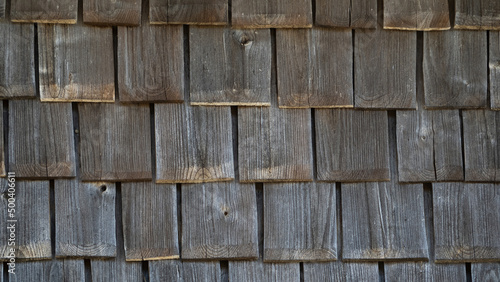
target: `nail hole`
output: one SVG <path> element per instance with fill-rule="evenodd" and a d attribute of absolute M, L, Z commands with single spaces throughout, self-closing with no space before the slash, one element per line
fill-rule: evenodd
<path fill-rule="evenodd" d="M 224 216 L 228 216 L 228 211 L 224 211 Z"/>
<path fill-rule="evenodd" d="M 100 188 L 101 192 L 105 192 L 107 190 L 107 186 L 105 185 L 104 185 L 100 186 Z"/>

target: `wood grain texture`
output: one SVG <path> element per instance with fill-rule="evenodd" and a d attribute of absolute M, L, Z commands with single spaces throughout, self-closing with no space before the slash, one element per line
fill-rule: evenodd
<path fill-rule="evenodd" d="M 123 181 L 152 180 L 151 144 L 150 121 L 150 110 L 149 105 L 131 104 L 133 105 L 80 103 L 78 105 L 80 126 L 80 145 L 81 177 L 84 181 Z"/>
<path fill-rule="evenodd" d="M 234 178 L 234 165 L 232 143 L 232 131 L 230 107 L 192 107 L 186 103 L 182 104 L 155 104 L 156 165 L 156 183 L 194 183 L 216 181 L 226 181 Z"/>
<path fill-rule="evenodd" d="M 494 30 L 500 30 L 500 2 L 493 0 L 479 0 L 475 1 L 463 0 L 455 0 L 455 29 L 471 29 Z"/>
<path fill-rule="evenodd" d="M 42 103 L 37 100 L 9 100 L 9 129 L 8 133 L 9 159 L 9 170 L 15 172 L 17 177 L 26 178 L 49 178 L 72 177 L 76 176 L 75 167 L 75 155 L 71 104 L 67 103 Z"/>
<path fill-rule="evenodd" d="M 386 281 L 390 282 L 403 281 L 424 281 L 428 282 L 437 281 L 467 281 L 466 268 L 465 264 L 435 264 L 431 262 L 390 262 L 384 264 Z"/>
<path fill-rule="evenodd" d="M 150 0 L 149 16 L 151 24 L 185 24 L 208 25 L 226 25 L 228 21 L 228 4 L 227 0 Z"/>
<path fill-rule="evenodd" d="M 83 3 L 83 21 L 90 24 L 109 25 L 123 25 L 138 26 L 141 22 L 141 0 L 86 0 Z"/>
<path fill-rule="evenodd" d="M 0 20 L 5 18 L 6 16 L 6 0 L 0 0 Z M 1 272 L 0 272 L 1 275 L 3 273 Z"/>
<path fill-rule="evenodd" d="M 275 282 L 300 282 L 300 263 L 264 263 L 261 261 L 229 261 L 229 281 L 237 281 L 258 282 L 262 281 Z"/>
<path fill-rule="evenodd" d="M 122 212 L 125 252 L 127 261 L 170 259 L 179 259 L 179 254 L 177 207 L 176 185 L 155 184 L 151 182 L 122 183 Z"/>
<path fill-rule="evenodd" d="M 486 282 L 493 282 L 500 281 L 500 264 L 498 263 L 473 263 L 475 264 L 471 264 L 472 280 L 472 281 L 477 282 L 483 281 Z"/>
<path fill-rule="evenodd" d="M 488 63 L 487 40 L 486 32 L 455 30 L 444 32 L 430 32 L 424 33 L 424 57 L 423 64 L 425 99 L 425 104 L 427 108 L 484 108 L 487 104 L 487 88 L 488 80 L 487 67 Z"/>
<path fill-rule="evenodd" d="M 232 3 L 232 25 L 237 27 L 254 28 L 303 28 L 312 27 L 313 20 L 312 15 L 312 4 L 310 0 L 258 0 L 254 1 L 238 0 L 234 0 Z"/>
<path fill-rule="evenodd" d="M 103 260 L 94 259 L 90 260 L 91 276 L 91 281 L 96 282 L 111 282 L 134 281 L 143 281 L 146 279 L 143 274 L 141 262 L 126 262 L 123 248 L 119 247 L 117 249 L 117 254 L 116 258 Z"/>
<path fill-rule="evenodd" d="M 315 115 L 317 170 L 317 178 L 321 181 L 388 181 L 390 177 L 388 142 L 388 120 L 386 111 L 362 111 L 346 109 L 315 109 Z"/>
<path fill-rule="evenodd" d="M 329 263 L 304 263 L 304 281 L 310 281 L 308 282 L 319 281 L 329 282 L 340 281 L 377 281 L 379 278 L 379 271 L 377 263 L 354 263 L 334 262 Z"/>
<path fill-rule="evenodd" d="M 450 29 L 450 18 L 448 4 L 448 0 L 416 0 L 401 2 L 394 0 L 384 0 L 384 29 L 417 30 L 429 31 L 430 30 L 445 30 Z"/>
<path fill-rule="evenodd" d="M 0 199 L 0 217 L 4 225 L 5 231 L 0 233 L 0 260 L 6 260 L 9 256 L 9 250 L 13 247 L 8 245 L 8 241 L 10 234 L 7 230 L 8 225 L 15 224 L 15 258 L 17 263 L 19 259 L 46 259 L 51 258 L 51 243 L 50 224 L 49 201 L 49 181 L 15 181 L 15 202 L 16 204 L 14 218 L 8 212 L 8 190 L 7 180 L 1 177 L 0 184 L 0 194 L 2 195 Z"/>
<path fill-rule="evenodd" d="M 118 27 L 118 85 L 120 97 L 118 98 L 123 102 L 136 102 L 151 101 L 172 102 L 183 101 L 184 97 L 185 80 L 184 75 L 184 54 L 183 31 L 182 26 L 171 25 L 165 26 L 158 26 L 150 25 L 147 21 L 143 20 L 140 27 Z"/>
<path fill-rule="evenodd" d="M 34 31 L 34 25 L 22 24 L 12 24 L 6 21 L 0 21 L 0 38 L 2 38 L 0 45 L 0 76 L 0 98 L 23 98 L 34 97 L 36 94 L 34 56 L 35 56 Z"/>
<path fill-rule="evenodd" d="M 460 183 L 433 183 L 433 205 L 435 249 L 436 261 L 443 262 L 465 262 L 496 261 L 500 260 L 500 242 L 497 237 L 500 232 L 500 186 L 491 184 L 468 184 Z"/>
<path fill-rule="evenodd" d="M 75 24 L 77 21 L 78 0 L 10 0 L 10 17 L 13 22 L 29 22 L 46 23 L 69 24 Z"/>
<path fill-rule="evenodd" d="M 377 0 L 317 0 L 315 6 L 316 6 L 315 23 L 316 25 L 332 27 L 371 28 L 376 28 L 377 24 Z"/>
<path fill-rule="evenodd" d="M 270 104 L 271 81 L 271 33 L 269 29 L 257 30 L 242 30 L 218 27 L 190 27 L 189 35 L 190 57 L 190 96 L 192 105 L 237 105 L 258 106 Z"/>
<path fill-rule="evenodd" d="M 4 177 L 6 176 L 6 172 L 5 163 L 6 163 L 5 158 L 5 153 L 4 136 L 4 132 L 3 113 L 3 105 L 4 104 L 0 105 L 0 113 L 2 113 L 2 115 L 0 117 L 0 177 Z"/>
<path fill-rule="evenodd" d="M 490 102 L 491 108 L 496 110 L 500 110 L 500 32 L 495 31 L 491 31 L 488 33 L 489 37 L 489 76 L 490 98 Z"/>
<path fill-rule="evenodd" d="M 96 27 L 79 24 L 74 26 L 68 25 L 38 25 L 39 74 L 40 90 L 41 101 L 100 102 L 112 102 L 115 98 L 112 28 Z"/>
<path fill-rule="evenodd" d="M 284 262 L 295 261 L 331 261 L 337 259 L 336 200 L 335 184 L 329 183 L 295 183 L 291 184 L 264 184 L 264 261 Z"/>
<path fill-rule="evenodd" d="M 225 183 L 187 184 L 182 186 L 182 259 L 227 259 L 258 258 L 257 216 L 256 195 L 252 184 L 240 184 L 236 182 L 229 182 Z"/>
<path fill-rule="evenodd" d="M 192 282 L 221 282 L 221 270 L 219 262 L 182 262 L 178 260 L 163 260 L 161 261 L 153 261 L 149 262 L 149 273 L 151 282 L 175 281 Z"/>
<path fill-rule="evenodd" d="M 278 97 L 280 107 L 302 108 L 317 107 L 323 108 L 342 107 L 353 107 L 353 62 L 352 31 L 348 30 L 320 28 L 312 29 L 278 29 L 276 33 Z"/>
<path fill-rule="evenodd" d="M 115 212 L 115 200 L 116 194 L 115 185 L 110 183 L 84 183 L 76 179 L 73 180 L 55 180 L 55 225 L 56 249 L 55 253 L 56 257 L 82 257 L 99 258 L 114 257 L 116 253 Z"/>
<path fill-rule="evenodd" d="M 15 275 L 9 275 L 9 281 L 17 282 L 30 281 L 85 281 L 85 273 L 84 260 L 74 260 L 67 259 L 63 260 L 54 260 L 16 263 Z"/>

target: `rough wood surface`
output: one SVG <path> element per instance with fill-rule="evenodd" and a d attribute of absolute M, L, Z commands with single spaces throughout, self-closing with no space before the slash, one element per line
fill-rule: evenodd
<path fill-rule="evenodd" d="M 8 138 L 9 154 L 9 170 L 15 172 L 17 177 L 28 178 L 48 178 L 73 177 L 76 175 L 75 168 L 75 155 L 73 129 L 73 122 L 71 104 L 67 103 L 42 103 L 37 100 L 9 100 L 9 134 Z"/>
<path fill-rule="evenodd" d="M 16 263 L 15 275 L 9 275 L 9 281 L 13 282 L 36 281 L 85 281 L 85 273 L 84 260 L 74 260 L 67 259 L 63 260 L 54 260 Z"/>
<path fill-rule="evenodd" d="M 477 282 L 483 281 L 486 282 L 495 282 L 500 281 L 500 263 L 473 263 L 475 264 L 471 264 L 472 280 L 472 281 Z"/>
<path fill-rule="evenodd" d="M 40 90 L 41 101 L 113 102 L 115 97 L 112 29 L 108 27 L 95 27 L 81 24 L 75 25 L 43 25 L 38 25 L 39 74 Z"/>
<path fill-rule="evenodd" d="M 5 162 L 6 164 L 5 155 L 4 135 L 3 110 L 3 102 L 1 106 L 0 104 L 0 114 L 1 112 L 0 120 L 0 177 L 5 177 L 6 175 L 6 169 Z"/>
<path fill-rule="evenodd" d="M 218 27 L 190 27 L 189 41 L 190 51 L 190 96 L 192 105 L 242 105 L 253 106 L 270 104 L 271 80 L 271 33 L 269 29 L 257 30 L 242 30 Z"/>
<path fill-rule="evenodd" d="M 477 0 L 473 1 L 469 0 L 455 0 L 455 29 L 465 29 L 500 30 L 500 2 L 493 0 Z"/>
<path fill-rule="evenodd" d="M 292 184 L 264 184 L 264 261 L 284 262 L 293 261 L 329 261 L 337 259 L 336 201 L 335 183 L 294 183 Z"/>
<path fill-rule="evenodd" d="M 13 22 L 29 22 L 46 23 L 69 24 L 75 24 L 77 21 L 78 0 L 10 0 L 10 17 Z"/>
<path fill-rule="evenodd" d="M 229 281 L 237 281 L 258 282 L 262 281 L 275 282 L 300 282 L 300 263 L 264 263 L 261 261 L 229 261 Z"/>
<path fill-rule="evenodd" d="M 55 180 L 55 221 L 56 257 L 114 257 L 116 253 L 115 212 L 115 200 L 116 194 L 115 185 L 110 183 L 84 183 L 76 179 L 73 180 Z"/>
<path fill-rule="evenodd" d="M 379 281 L 379 271 L 377 263 L 356 263 L 334 262 L 329 263 L 304 263 L 304 281 L 322 281 L 326 282 L 343 281 Z"/>
<path fill-rule="evenodd" d="M 227 0 L 150 0 L 149 16 L 151 24 L 185 24 L 208 25 L 226 25 L 228 20 L 228 4 Z"/>
<path fill-rule="evenodd" d="M 315 25 L 334 27 L 369 28 L 376 28 L 377 24 L 377 0 L 317 0 L 315 6 L 316 4 Z"/>
<path fill-rule="evenodd" d="M 418 30 L 422 30 L 426 31 L 433 30 L 445 30 L 450 29 L 450 18 L 448 4 L 448 0 L 414 0 L 402 2 L 395 0 L 384 0 L 384 29 Z"/>
<path fill-rule="evenodd" d="M 424 57 L 423 64 L 425 99 L 425 105 L 429 108 L 484 108 L 487 104 L 487 92 L 488 76 L 487 59 L 488 55 L 487 48 L 487 32 L 473 31 L 453 30 L 444 32 L 428 32 L 424 33 Z"/>
<path fill-rule="evenodd" d="M 112 259 L 100 260 L 94 259 L 90 260 L 91 276 L 91 281 L 96 282 L 112 282 L 135 281 L 144 281 L 145 279 L 144 275 L 143 275 L 141 262 L 126 262 L 123 248 L 119 247 L 117 249 L 117 257 Z"/>
<path fill-rule="evenodd" d="M 312 15 L 312 5 L 310 0 L 257 0 L 253 1 L 241 0 L 234 0 L 232 3 L 232 26 L 251 28 L 303 28 L 312 27 L 313 20 Z"/>
<path fill-rule="evenodd" d="M 353 107 L 353 62 L 352 31 L 347 30 L 320 28 L 312 29 L 278 29 L 276 33 L 278 97 L 279 107 L 305 108 L 314 107 Z"/>
<path fill-rule="evenodd" d="M 176 185 L 155 184 L 151 182 L 122 183 L 122 212 L 125 252 L 127 261 L 170 259 L 179 259 L 179 254 L 178 229 L 177 208 Z"/>
<path fill-rule="evenodd" d="M 149 105 L 140 105 L 136 104 L 126 105 L 101 103 L 97 104 L 89 103 L 82 103 L 78 104 L 80 127 L 80 158 L 82 179 L 86 181 L 123 181 L 152 180 L 151 144 L 150 121 L 150 110 Z"/>
<path fill-rule="evenodd" d="M 0 20 L 5 18 L 6 16 L 6 0 L 0 0 Z M 3 273 L 1 272 L 0 272 L 1 275 Z"/>
<path fill-rule="evenodd" d="M 155 104 L 156 165 L 156 183 L 189 183 L 230 180 L 234 178 L 234 172 L 231 115 L 229 107 L 194 107 L 184 104 Z"/>
<path fill-rule="evenodd" d="M 467 281 L 466 268 L 465 264 L 435 264 L 431 262 L 390 262 L 384 264 L 386 281 L 390 282 L 405 281 L 423 281 L 427 282 L 438 281 Z"/>
<path fill-rule="evenodd" d="M 4 225 L 4 231 L 0 233 L 0 260 L 5 260 L 9 255 L 9 250 L 13 247 L 8 245 L 8 238 L 11 236 L 7 229 L 10 224 L 15 224 L 15 259 L 17 264 L 19 259 L 50 259 L 52 254 L 51 247 L 50 221 L 49 204 L 49 181 L 18 181 L 16 178 L 15 187 L 15 213 L 13 217 L 8 212 L 8 188 L 7 180 L 1 177 L 0 184 L 0 217 Z"/>
<path fill-rule="evenodd" d="M 468 184 L 457 182 L 459 183 L 439 183 L 433 184 L 433 204 L 435 249 L 436 261 L 443 262 L 460 262 L 498 261 L 500 257 L 500 241 L 497 236 L 500 232 L 500 186 L 491 184 Z"/>
<path fill-rule="evenodd" d="M 183 262 L 176 260 L 163 260 L 161 261 L 153 261 L 149 262 L 149 276 L 151 282 L 175 281 L 192 282 L 221 282 L 221 270 L 219 262 Z"/>
<path fill-rule="evenodd" d="M 34 35 L 34 25 L 24 24 L 13 24 L 6 21 L 0 21 L 0 38 L 2 38 L 0 45 L 0 77 L 0 98 L 21 98 L 34 97 L 36 93 L 34 61 L 35 52 Z"/>
<path fill-rule="evenodd" d="M 489 75 L 490 99 L 491 108 L 496 110 L 500 110 L 500 32 L 491 31 L 487 34 L 489 34 Z"/>
<path fill-rule="evenodd" d="M 83 3 L 83 22 L 91 24 L 116 25 L 129 25 L 136 26 L 141 24 L 141 0 L 86 0 Z"/>
<path fill-rule="evenodd" d="M 317 179 L 323 181 L 385 181 L 390 180 L 388 130 L 388 120 L 386 111 L 362 111 L 347 109 L 316 109 L 315 114 L 317 169 Z"/>
<path fill-rule="evenodd" d="M 256 195 L 252 184 L 240 184 L 236 182 L 192 184 L 182 185 L 182 259 L 227 259 L 258 258 L 257 216 Z"/>

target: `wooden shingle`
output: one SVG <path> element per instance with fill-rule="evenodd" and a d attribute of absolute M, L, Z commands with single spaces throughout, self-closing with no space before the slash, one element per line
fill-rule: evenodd
<path fill-rule="evenodd" d="M 237 281 L 258 282 L 262 281 L 275 282 L 300 282 L 300 267 L 299 263 L 264 263 L 261 261 L 229 261 L 229 281 Z"/>
<path fill-rule="evenodd" d="M 83 0 L 83 21 L 90 24 L 109 25 L 131 25 L 133 26 L 140 25 L 141 21 L 141 1 L 137 0 Z"/>
<path fill-rule="evenodd" d="M 455 0 L 455 29 L 469 29 L 496 30 L 500 29 L 500 2 L 493 0 Z"/>
<path fill-rule="evenodd" d="M 450 18 L 448 4 L 448 0 L 414 0 L 402 2 L 395 0 L 384 0 L 384 29 L 421 30 L 427 31 L 432 30 L 443 30 L 450 29 Z"/>
<path fill-rule="evenodd" d="M 3 105 L 4 104 L 0 105 L 0 113 L 2 113 L 2 115 L 0 117 L 0 177 L 2 177 L 6 176 L 6 166 L 5 153 L 4 136 L 4 132 L 3 113 Z"/>
<path fill-rule="evenodd" d="M 304 263 L 304 281 L 322 281 L 326 282 L 345 281 L 377 281 L 379 278 L 379 271 L 377 263 L 357 263 L 335 262 L 329 263 Z"/>
<path fill-rule="evenodd" d="M 316 25 L 332 27 L 371 28 L 376 28 L 377 24 L 377 0 L 316 0 L 315 4 L 316 8 L 315 21 Z"/>
<path fill-rule="evenodd" d="M 386 281 L 390 282 L 405 281 L 467 281 L 466 268 L 465 264 L 435 264 L 431 262 L 391 262 L 384 265 Z"/>
<path fill-rule="evenodd" d="M 0 0 L 0 20 L 5 18 L 6 16 L 6 0 Z M 1 271 L 0 273 L 1 275 Z"/>
<path fill-rule="evenodd" d="M 490 95 L 490 99 L 491 108 L 496 110 L 500 110 L 500 32 L 495 31 L 491 31 L 487 34 L 489 34 L 489 77 Z"/>
<path fill-rule="evenodd" d="M 500 281 L 500 263 L 472 263 L 471 266 L 472 277 L 472 281 L 476 282 L 485 281 L 491 282 Z"/>
<path fill-rule="evenodd" d="M 68 24 L 75 24 L 77 21 L 78 0 L 12 0 L 10 3 L 10 17 L 13 22 L 30 22 L 45 23 Z"/>
<path fill-rule="evenodd" d="M 151 24 L 184 24 L 207 25 L 225 25 L 228 20 L 228 0 L 190 0 L 186 1 L 172 0 L 150 0 L 149 16 Z"/>
<path fill-rule="evenodd" d="M 200 281 L 205 282 L 221 282 L 221 271 L 220 264 L 216 262 L 181 262 L 176 260 L 170 261 L 162 260 L 164 261 L 153 261 L 149 262 L 149 273 L 151 282 L 175 281 L 192 282 Z"/>
<path fill-rule="evenodd" d="M 143 281 L 144 277 L 143 278 L 142 266 L 140 262 L 126 262 L 123 248 L 119 247 L 117 249 L 117 257 L 112 259 L 100 260 L 94 259 L 90 261 L 91 277 L 91 281 L 96 282 L 104 282 L 137 281 Z"/>
<path fill-rule="evenodd" d="M 232 26 L 251 28 L 303 28 L 312 27 L 313 20 L 312 17 L 312 5 L 311 0 L 257 0 L 253 1 L 241 0 L 234 0 L 232 3 Z"/>
<path fill-rule="evenodd" d="M 66 260 L 52 260 L 29 262 L 16 262 L 15 275 L 9 275 L 9 281 L 17 282 L 30 281 L 85 281 L 85 273 L 84 260 L 64 259 Z"/>

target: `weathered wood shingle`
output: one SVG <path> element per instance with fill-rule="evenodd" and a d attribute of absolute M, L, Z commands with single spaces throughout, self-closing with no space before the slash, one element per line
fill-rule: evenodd
<path fill-rule="evenodd" d="M 395 0 L 384 0 L 384 29 L 391 29 L 414 30 L 444 30 L 450 28 L 450 18 L 448 4 L 448 0 L 413 0 L 402 2 Z"/>
<path fill-rule="evenodd" d="M 466 267 L 465 264 L 435 264 L 432 262 L 391 262 L 384 265 L 386 281 L 390 282 L 403 281 L 467 281 Z"/>
<path fill-rule="evenodd" d="M 151 282 L 175 281 L 192 282 L 220 282 L 222 278 L 221 273 L 221 268 L 219 262 L 185 262 L 181 263 L 180 261 L 153 261 L 149 262 L 149 274 Z"/>
<path fill-rule="evenodd" d="M 377 281 L 379 278 L 379 271 L 377 263 L 348 263 L 338 261 L 340 262 L 322 263 L 304 263 L 304 281 L 323 281 L 327 282 L 342 281 Z"/>
<path fill-rule="evenodd" d="M 16 263 L 15 275 L 9 275 L 9 281 L 17 282 L 30 281 L 85 281 L 85 273 L 84 260 L 64 259 L 66 260 L 51 260 L 31 262 L 24 262 Z"/>
<path fill-rule="evenodd" d="M 113 25 L 140 25 L 141 21 L 141 0 L 85 0 L 83 3 L 83 21 L 90 24 Z"/>
<path fill-rule="evenodd" d="M 261 281 L 278 282 L 300 282 L 300 267 L 299 263 L 264 263 L 261 261 L 231 261 L 229 264 L 229 281 L 240 281 L 257 282 Z"/>
<path fill-rule="evenodd" d="M 492 29 L 496 30 L 500 29 L 500 2 L 493 0 L 455 0 L 455 29 Z"/>
<path fill-rule="evenodd" d="M 150 0 L 149 18 L 152 24 L 185 24 L 208 25 L 225 25 L 228 20 L 228 0 L 191 0 L 187 1 L 173 0 Z"/>
<path fill-rule="evenodd" d="M 472 281 L 476 282 L 483 281 L 493 282 L 496 281 L 500 281 L 500 263 L 473 263 L 471 265 Z"/>
<path fill-rule="evenodd" d="M 232 3 L 232 26 L 251 28 L 302 28 L 311 27 L 313 22 L 312 15 L 312 4 L 310 0 L 257 0 L 253 1 L 241 0 L 234 0 Z"/>
<path fill-rule="evenodd" d="M 491 108 L 496 110 L 500 110 L 500 32 L 495 31 L 491 31 L 488 33 L 489 37 L 489 73 L 490 99 Z"/>
<path fill-rule="evenodd" d="M 29 22 L 46 23 L 69 24 L 76 24 L 77 18 L 78 0 L 12 0 L 10 2 L 11 6 L 10 17 L 13 22 Z"/>
<path fill-rule="evenodd" d="M 371 28 L 375 28 L 377 25 L 377 0 L 318 0 L 314 3 L 316 7 L 315 22 L 316 25 L 332 27 Z"/>

